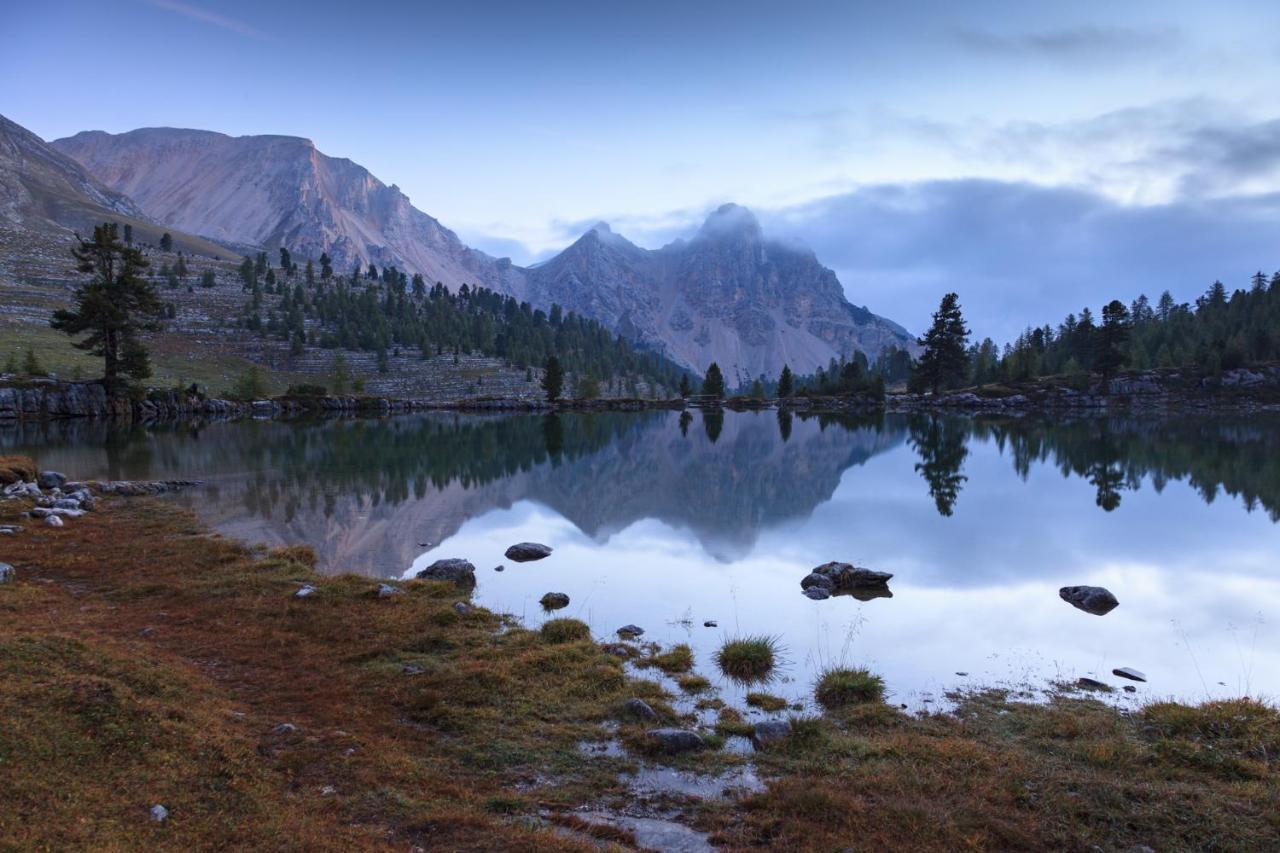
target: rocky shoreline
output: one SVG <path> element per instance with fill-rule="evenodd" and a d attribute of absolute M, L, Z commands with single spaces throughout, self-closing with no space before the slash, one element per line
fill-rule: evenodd
<path fill-rule="evenodd" d="M 1206 375 L 1174 369 L 1132 372 L 1106 380 L 1099 378 L 1053 378 L 932 394 L 894 393 L 881 399 L 868 394 L 837 396 L 798 396 L 780 400 L 736 398 L 721 402 L 698 398 L 658 400 L 614 398 L 549 402 L 533 398 L 474 398 L 443 402 L 366 396 L 286 396 L 249 401 L 210 398 L 190 391 L 150 389 L 143 396 L 111 397 L 102 382 L 38 380 L 0 385 L 0 422 L 88 418 L 158 421 L 199 417 L 232 418 L 278 418 L 314 414 L 387 414 L 434 410 L 479 412 L 635 411 L 722 407 L 737 411 L 774 409 L 820 413 L 924 412 L 966 414 L 1082 413 L 1118 411 L 1195 413 L 1280 411 L 1280 365 L 1269 365 Z"/>

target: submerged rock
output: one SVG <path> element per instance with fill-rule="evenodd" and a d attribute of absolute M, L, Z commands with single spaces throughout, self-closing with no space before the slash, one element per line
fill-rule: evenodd
<path fill-rule="evenodd" d="M 444 580 L 451 581 L 461 587 L 473 587 L 476 583 L 474 565 L 465 559 L 455 558 L 438 560 L 416 575 L 421 579 Z"/>
<path fill-rule="evenodd" d="M 1059 594 L 1061 598 L 1079 609 L 1094 615 L 1104 615 L 1117 607 L 1119 603 L 1115 596 L 1106 588 L 1091 586 L 1071 586 L 1061 588 Z"/>
<path fill-rule="evenodd" d="M 506 550 L 505 555 L 508 559 L 518 562 L 526 562 L 540 560 L 550 556 L 553 549 L 548 546 L 538 543 L 524 542 L 513 545 Z"/>
<path fill-rule="evenodd" d="M 1112 670 L 1113 675 L 1135 681 L 1140 682 L 1147 682 L 1145 674 L 1131 667 L 1120 667 Z"/>
<path fill-rule="evenodd" d="M 627 700 L 623 707 L 625 712 L 637 718 L 649 720 L 656 720 L 658 715 L 647 702 L 639 698 L 632 698 Z"/>
<path fill-rule="evenodd" d="M 718 627 L 718 623 L 714 620 L 705 620 L 704 623 L 704 627 L 713 628 Z"/>
<path fill-rule="evenodd" d="M 752 741 L 757 747 L 766 748 L 783 742 L 790 737 L 792 730 L 791 721 L 784 719 L 763 721 L 756 724 L 752 731 Z"/>
<path fill-rule="evenodd" d="M 645 633 L 644 629 L 633 624 L 629 624 L 617 629 L 616 633 L 620 636 L 627 637 L 637 637 L 642 635 Z"/>
<path fill-rule="evenodd" d="M 652 746 L 658 751 L 668 754 L 673 754 L 704 749 L 706 744 L 702 737 L 695 732 L 687 730 L 671 728 L 662 728 L 648 731 L 646 735 Z"/>
<path fill-rule="evenodd" d="M 568 606 L 570 602 L 570 598 L 567 594 L 559 592 L 548 592 L 540 599 L 540 603 L 544 610 L 551 611 L 561 609 Z"/>

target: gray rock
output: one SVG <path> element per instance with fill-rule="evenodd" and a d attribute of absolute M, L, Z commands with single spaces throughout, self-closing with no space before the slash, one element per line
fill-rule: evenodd
<path fill-rule="evenodd" d="M 616 630 L 617 634 L 624 637 L 637 637 L 642 635 L 645 633 L 644 629 L 633 624 L 628 624 Z"/>
<path fill-rule="evenodd" d="M 817 601 L 831 598 L 831 592 L 825 588 L 817 586 L 813 586 L 804 590 L 802 594 L 811 599 Z"/>
<path fill-rule="evenodd" d="M 149 811 L 150 820 L 157 823 L 161 823 L 167 820 L 169 816 L 169 812 L 167 808 L 160 804 L 156 804 L 151 807 Z"/>
<path fill-rule="evenodd" d="M 663 728 L 647 731 L 646 736 L 650 743 L 657 751 L 668 754 L 674 754 L 705 749 L 706 744 L 702 737 L 695 732 L 687 730 L 671 728 Z"/>
<path fill-rule="evenodd" d="M 835 581 L 827 575 L 817 573 L 813 572 L 802 579 L 800 583 L 802 589 L 818 588 L 830 591 L 835 588 Z"/>
<path fill-rule="evenodd" d="M 505 571 L 505 566 L 503 565 L 499 565 L 494 568 L 495 573 L 496 572 L 501 572 Z"/>
<path fill-rule="evenodd" d="M 424 673 L 425 669 L 419 665 L 409 664 L 402 668 L 402 673 L 409 675 L 418 675 Z"/>
<path fill-rule="evenodd" d="M 417 578 L 426 579 L 451 581 L 461 587 L 467 588 L 474 587 L 476 582 L 474 565 L 465 559 L 455 558 L 438 560 L 417 574 Z"/>
<path fill-rule="evenodd" d="M 272 733 L 278 735 L 289 734 L 297 732 L 298 730 L 297 726 L 291 723 L 282 723 L 273 728 Z"/>
<path fill-rule="evenodd" d="M 570 598 L 567 594 L 559 592 L 548 592 L 540 599 L 540 603 L 544 610 L 551 611 L 561 609 L 568 606 L 570 602 Z"/>
<path fill-rule="evenodd" d="M 304 598 L 309 597 L 316 593 L 317 591 L 315 587 L 306 583 L 294 593 L 294 597 L 299 598 Z"/>
<path fill-rule="evenodd" d="M 1137 693 L 1137 688 L 1132 685 L 1124 685 L 1122 689 L 1127 693 Z"/>
<path fill-rule="evenodd" d="M 66 509 L 81 510 L 81 503 L 79 500 L 72 498 L 63 498 L 53 501 L 53 507 L 59 509 Z"/>
<path fill-rule="evenodd" d="M 851 565 L 853 564 L 832 561 L 816 567 L 811 575 L 825 576 L 833 582 L 833 591 L 842 591 L 863 588 L 884 587 L 893 576 L 891 573 L 881 572 Z"/>
<path fill-rule="evenodd" d="M 1091 586 L 1071 586 L 1061 588 L 1059 594 L 1061 598 L 1079 609 L 1094 615 L 1104 615 L 1117 607 L 1119 603 L 1115 596 L 1106 588 Z"/>
<path fill-rule="evenodd" d="M 1120 667 L 1112 670 L 1113 675 L 1135 681 L 1140 682 L 1147 682 L 1145 674 L 1131 667 Z"/>
<path fill-rule="evenodd" d="M 377 598 L 386 598 L 405 594 L 402 588 L 392 585 L 383 583 L 378 586 L 377 593 Z"/>
<path fill-rule="evenodd" d="M 647 702 L 639 698 L 631 698 L 624 703 L 624 711 L 632 716 L 642 719 L 649 720 L 656 720 L 658 715 Z"/>
<path fill-rule="evenodd" d="M 24 529 L 18 525 L 0 525 L 0 536 L 11 536 L 21 532 Z"/>
<path fill-rule="evenodd" d="M 464 602 L 459 601 L 454 603 L 452 608 L 459 616 L 465 616 L 471 612 L 471 607 Z"/>
<path fill-rule="evenodd" d="M 64 525 L 63 519 L 57 515 L 49 515 L 44 519 L 44 523 L 48 526 L 58 528 L 63 527 Z"/>
<path fill-rule="evenodd" d="M 1088 677 L 1080 677 L 1077 682 L 1077 686 L 1083 689 L 1104 692 L 1113 692 L 1113 688 L 1105 683 Z"/>
<path fill-rule="evenodd" d="M 524 542 L 510 546 L 505 553 L 506 557 L 516 562 L 526 562 L 540 560 L 550 556 L 553 549 L 548 546 L 538 543 Z"/>
<path fill-rule="evenodd" d="M 13 581 L 16 577 L 16 571 L 13 566 L 7 563 L 0 562 L 0 584 Z"/>
<path fill-rule="evenodd" d="M 718 623 L 714 620 L 705 620 L 704 623 L 704 627 L 713 628 L 718 627 Z"/>
<path fill-rule="evenodd" d="M 67 480 L 66 474 L 51 470 L 45 470 L 38 473 L 37 484 L 43 489 L 60 488 Z"/>
<path fill-rule="evenodd" d="M 754 726 L 752 733 L 752 740 L 757 747 L 766 748 L 782 743 L 790 737 L 792 730 L 791 724 L 788 719 L 761 721 Z"/>

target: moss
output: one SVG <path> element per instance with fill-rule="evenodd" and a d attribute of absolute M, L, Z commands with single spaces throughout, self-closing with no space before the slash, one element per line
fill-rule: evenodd
<path fill-rule="evenodd" d="M 558 618 L 546 621 L 540 629 L 540 634 L 545 641 L 551 643 L 567 643 L 584 641 L 591 638 L 590 627 L 580 620 L 569 618 Z"/>
<path fill-rule="evenodd" d="M 820 675 L 815 690 L 815 697 L 819 704 L 828 709 L 838 709 L 857 704 L 882 702 L 884 697 L 884 682 L 882 678 L 871 673 L 866 669 L 828 668 Z"/>
<path fill-rule="evenodd" d="M 734 639 L 726 642 L 716 654 L 716 663 L 724 674 L 735 680 L 746 683 L 753 683 L 767 680 L 774 670 L 778 649 L 778 642 L 776 638 L 762 635 Z"/>

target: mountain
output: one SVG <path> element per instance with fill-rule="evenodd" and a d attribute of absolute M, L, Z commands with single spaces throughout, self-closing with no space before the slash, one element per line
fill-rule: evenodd
<path fill-rule="evenodd" d="M 914 339 L 899 325 L 849 303 L 837 278 L 811 251 L 768 238 L 749 210 L 729 203 L 712 213 L 695 236 L 652 251 L 636 246 L 601 222 L 553 259 L 528 270 L 470 248 L 434 218 L 414 208 L 395 185 L 387 186 L 358 164 L 321 154 L 310 140 L 283 136 L 231 136 L 207 131 L 150 127 L 117 135 L 92 130 L 52 143 L 114 192 L 128 196 L 150 218 L 244 250 L 286 247 L 296 256 L 316 258 L 328 251 L 339 274 L 357 264 L 393 265 L 455 289 L 463 283 L 483 285 L 547 309 L 553 304 L 600 321 L 617 333 L 655 349 L 699 373 L 716 360 L 733 386 L 763 375 L 776 377 L 785 363 L 803 374 L 859 350 L 874 358 L 885 346 L 914 347 Z"/>
<path fill-rule="evenodd" d="M 166 229 L 146 216 L 137 204 L 126 195 L 105 185 L 77 161 L 55 149 L 34 134 L 4 116 L 0 116 L 0 223 L 4 223 L 6 234 L 20 235 L 9 239 L 20 241 L 30 249 L 34 240 L 44 241 L 51 238 L 67 245 L 70 230 L 85 233 L 94 225 L 109 220 L 132 225 L 136 241 L 156 243 Z M 175 231 L 172 235 L 178 248 L 204 255 L 231 257 L 227 251 L 206 241 Z"/>
<path fill-rule="evenodd" d="M 595 317 L 625 335 L 659 345 L 675 360 L 701 371 L 712 361 L 718 362 L 733 385 L 761 375 L 775 377 L 785 363 L 804 373 L 860 349 L 872 358 L 888 345 L 911 348 L 915 342 L 902 326 L 849 303 L 835 273 L 821 264 L 812 251 L 767 238 L 753 214 L 739 205 L 727 204 L 712 213 L 692 239 L 676 241 L 658 250 L 646 250 L 613 233 L 607 224 L 598 224 L 559 255 L 527 272 L 529 298 L 537 304 L 557 303 Z"/>
<path fill-rule="evenodd" d="M 116 191 L 130 196 L 149 217 L 231 246 L 272 251 L 284 246 L 297 256 L 317 259 L 325 251 L 333 258 L 335 270 L 345 273 L 355 264 L 393 265 L 455 288 L 463 283 L 480 284 L 508 292 L 516 291 L 521 277 L 511 264 L 465 246 L 454 233 L 414 207 L 396 185 L 387 186 L 355 162 L 322 154 L 310 139 L 273 135 L 233 137 L 211 131 L 165 128 L 144 128 L 121 134 L 87 131 L 51 143 Z"/>

